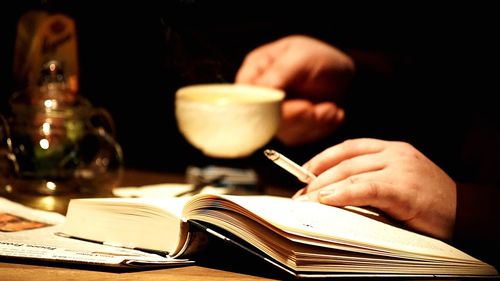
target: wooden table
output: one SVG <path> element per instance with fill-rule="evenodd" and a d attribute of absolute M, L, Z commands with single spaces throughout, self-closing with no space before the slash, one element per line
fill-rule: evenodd
<path fill-rule="evenodd" d="M 224 270 L 200 266 L 192 266 L 173 268 L 151 270 L 136 272 L 108 272 L 80 269 L 76 269 L 57 267 L 51 267 L 40 265 L 32 265 L 9 263 L 0 263 L 0 280 L 5 281 L 35 280 L 40 281 L 75 280 L 81 281 L 92 280 L 98 281 L 125 280 L 129 280 L 133 281 L 138 280 L 142 281 L 157 280 L 174 280 L 178 281 L 183 280 L 201 280 L 205 281 L 212 280 L 276 280 L 284 278 L 282 277 L 269 277 L 253 275 L 250 269 L 245 273 L 232 272 L 228 269 Z"/>
<path fill-rule="evenodd" d="M 241 262 L 237 262 L 242 256 L 230 256 L 227 262 L 221 262 L 222 257 L 215 257 L 211 260 L 202 261 L 193 266 L 137 271 L 120 272 L 104 271 L 92 267 L 76 268 L 66 267 L 58 265 L 36 264 L 22 264 L 4 260 L 0 261 L 0 281 L 22 280 L 53 281 L 58 280 L 76 280 L 80 281 L 89 280 L 139 280 L 143 281 L 154 280 L 218 280 L 222 279 L 229 280 L 275 280 L 288 278 L 260 261 L 241 259 Z M 150 184 L 170 182 L 184 183 L 184 175 L 132 170 L 126 170 L 121 183 L 122 186 L 136 186 Z M 31 205 L 58 212 L 65 213 L 68 201 L 73 195 L 58 196 L 51 199 L 47 197 L 45 200 L 32 201 Z M 294 192 L 274 187 L 265 187 L 264 192 L 268 194 L 279 195 L 290 195 Z"/>

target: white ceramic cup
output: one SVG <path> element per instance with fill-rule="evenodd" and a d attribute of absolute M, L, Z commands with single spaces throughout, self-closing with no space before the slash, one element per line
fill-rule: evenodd
<path fill-rule="evenodd" d="M 180 88 L 176 93 L 175 113 L 179 130 L 189 142 L 208 156 L 218 158 L 236 158 L 248 156 L 269 142 L 275 134 L 279 126 L 281 115 L 281 104 L 286 93 L 277 89 L 246 85 L 234 84 L 200 84 Z"/>

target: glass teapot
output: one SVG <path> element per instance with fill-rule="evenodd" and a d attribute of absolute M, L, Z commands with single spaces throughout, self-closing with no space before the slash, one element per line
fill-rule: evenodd
<path fill-rule="evenodd" d="M 67 193 L 99 194 L 120 182 L 123 166 L 123 158 L 121 148 L 114 138 L 114 124 L 111 116 L 105 109 L 94 107 L 87 99 L 68 93 L 61 95 L 64 90 L 64 84 L 58 83 L 45 83 L 44 86 L 28 94 L 20 92 L 15 93 L 10 101 L 10 114 L 5 118 L 1 133 L 4 137 L 0 150 L 5 155 L 2 161 L 11 163 L 3 164 L 3 174 L 8 168 L 11 172 L 10 183 L 4 185 L 3 192 L 16 193 L 32 193 L 49 195 Z"/>

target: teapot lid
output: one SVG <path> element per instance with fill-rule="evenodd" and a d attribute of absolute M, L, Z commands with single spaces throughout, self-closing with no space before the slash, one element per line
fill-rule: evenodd
<path fill-rule="evenodd" d="M 9 101 L 11 114 L 33 114 L 37 112 L 41 112 L 55 116 L 64 116 L 78 114 L 84 114 L 90 111 L 92 107 L 91 102 L 87 99 L 78 95 L 70 104 L 63 100 L 51 99 L 52 98 L 42 99 L 32 98 L 32 96 L 24 93 L 24 92 L 15 92 Z"/>

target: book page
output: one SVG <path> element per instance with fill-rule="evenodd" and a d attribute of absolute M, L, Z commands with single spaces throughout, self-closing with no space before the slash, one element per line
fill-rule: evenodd
<path fill-rule="evenodd" d="M 311 237 L 322 240 L 347 243 L 408 255 L 446 259 L 455 259 L 476 262 L 476 259 L 449 245 L 439 240 L 386 224 L 343 209 L 314 202 L 308 202 L 296 201 L 289 198 L 266 196 L 233 196 L 221 195 L 220 197 L 234 202 L 248 210 L 246 215 L 250 216 L 254 214 L 282 230 L 295 234 Z"/>
<path fill-rule="evenodd" d="M 118 197 L 129 198 L 140 198 L 144 197 L 153 198 L 169 198 L 178 197 L 178 194 L 184 193 L 193 189 L 193 184 L 169 183 L 163 183 L 161 184 L 157 184 L 140 186 L 116 187 L 112 190 L 114 196 Z"/>
<path fill-rule="evenodd" d="M 0 214 L 2 214 L 0 224 L 0 257 L 15 258 L 33 260 L 43 260 L 57 262 L 66 262 L 84 264 L 96 264 L 106 266 L 160 266 L 169 266 L 189 264 L 193 262 L 185 260 L 166 257 L 131 249 L 119 248 L 91 242 L 63 237 L 55 234 L 61 230 L 61 226 L 65 219 L 63 215 L 57 213 L 31 208 L 4 198 L 0 198 Z"/>
<path fill-rule="evenodd" d="M 67 218 L 62 230 L 66 235 L 128 248 L 137 248 L 149 250 L 168 252 L 169 254 L 176 253 L 179 248 L 184 246 L 187 238 L 187 230 L 181 227 L 183 223 L 180 218 L 183 206 L 189 198 L 89 198 L 87 199 L 72 199 L 68 207 Z"/>

